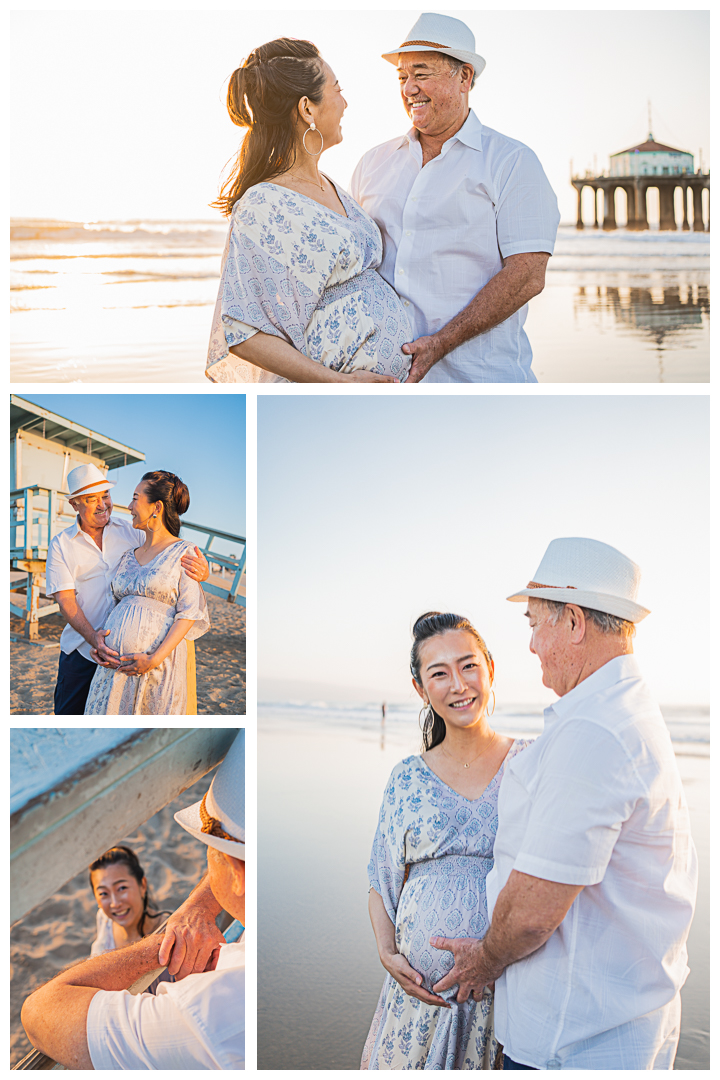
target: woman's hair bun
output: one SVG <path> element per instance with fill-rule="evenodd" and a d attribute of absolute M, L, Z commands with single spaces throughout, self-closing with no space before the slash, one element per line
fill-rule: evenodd
<path fill-rule="evenodd" d="M 415 622 L 412 629 L 413 637 L 417 637 L 418 636 L 421 625 L 425 620 L 441 615 L 443 613 L 436 611 L 429 611 L 420 616 Z"/>
<path fill-rule="evenodd" d="M 190 501 L 189 492 L 187 486 L 179 477 L 175 476 L 175 480 L 173 490 L 173 498 L 178 515 L 183 515 L 189 507 Z"/>

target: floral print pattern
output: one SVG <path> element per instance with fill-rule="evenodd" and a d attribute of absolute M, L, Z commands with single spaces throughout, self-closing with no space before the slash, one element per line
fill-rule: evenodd
<path fill-rule="evenodd" d="M 105 621 L 104 628 L 110 630 L 106 643 L 121 655 L 140 652 L 152 652 L 162 643 L 176 619 L 190 619 L 194 622 L 187 635 L 158 667 L 140 676 L 128 676 L 117 670 L 98 666 L 90 686 L 85 713 L 92 715 L 185 715 L 187 705 L 187 640 L 193 640 L 206 633 L 210 626 L 204 594 L 199 584 L 187 576 L 179 562 L 185 553 L 194 551 L 193 546 L 185 541 L 179 541 L 166 548 L 144 566 L 139 563 L 132 549 L 122 555 L 112 586 L 115 606 Z"/>
<path fill-rule="evenodd" d="M 382 239 L 377 225 L 345 191 L 336 189 L 348 218 L 307 197 L 270 182 L 251 187 L 234 207 L 224 254 L 220 286 L 211 335 L 206 375 L 216 382 L 286 381 L 230 354 L 230 347 L 241 344 L 258 331 L 282 338 L 310 359 L 344 374 L 361 368 L 406 380 L 412 360 L 400 348 L 413 339 L 409 322 L 399 297 L 377 272 L 382 256 Z"/>
<path fill-rule="evenodd" d="M 384 794 L 368 872 L 370 885 L 382 897 L 386 911 L 396 927 L 396 947 L 423 978 L 423 987 L 429 990 L 453 967 L 452 953 L 429 946 L 430 937 L 483 937 L 489 928 L 485 884 L 493 863 L 493 848 L 497 825 L 497 795 L 506 763 L 530 741 L 515 740 L 498 772 L 478 799 L 470 800 L 451 789 L 417 756 L 406 758 L 394 768 Z M 490 1069 L 498 1067 L 499 1048 L 493 1032 L 493 996 L 487 987 L 480 1002 L 457 1003 L 455 987 L 440 994 L 451 1006 L 450 1010 L 428 1005 L 406 994 L 388 973 L 384 983 L 363 1054 L 361 1069 Z"/>

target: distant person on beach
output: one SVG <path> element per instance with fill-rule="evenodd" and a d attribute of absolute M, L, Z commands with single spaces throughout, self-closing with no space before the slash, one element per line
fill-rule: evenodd
<path fill-rule="evenodd" d="M 213 382 L 332 382 L 337 383 L 398 382 L 406 377 L 411 364 L 401 347 L 411 338 L 410 324 L 398 296 L 376 271 L 383 257 L 380 230 L 355 200 L 318 169 L 322 153 L 342 140 L 341 121 L 346 105 L 337 77 L 312 42 L 281 37 L 254 49 L 231 77 L 226 100 L 232 123 L 248 129 L 232 173 L 214 205 L 231 219 L 211 333 L 206 374 Z"/>
<path fill-rule="evenodd" d="M 432 936 L 431 947 L 454 953 L 454 967 L 433 985 L 436 994 L 454 991 L 460 1004 L 479 997 L 495 982 L 495 1032 L 505 1052 L 504 1069 L 672 1070 L 680 1032 L 680 992 L 688 973 L 686 944 L 697 892 L 697 856 L 690 833 L 688 810 L 668 729 L 631 653 L 635 624 L 650 612 L 637 602 L 640 568 L 616 549 L 589 538 L 552 540 L 532 581 L 507 599 L 527 602 L 532 651 L 540 659 L 543 683 L 560 697 L 545 713 L 545 730 L 534 743 L 508 763 L 500 790 L 493 867 L 487 881 L 491 925 L 486 934 Z"/>
<path fill-rule="evenodd" d="M 244 925 L 245 911 L 244 733 L 239 733 L 201 801 L 175 814 L 176 822 L 208 847 L 208 875 L 170 919 L 164 939 L 152 935 L 128 946 L 87 960 L 63 972 L 30 995 L 23 1005 L 22 1021 L 30 1041 L 38 1050 L 69 1069 L 140 1069 L 144 1070 L 245 1069 L 244 937 L 227 945 L 214 924 L 217 916 L 223 909 Z M 166 962 L 178 981 L 160 984 L 157 994 L 129 994 L 128 988 Z"/>
<path fill-rule="evenodd" d="M 413 360 L 407 382 L 537 382 L 531 369 L 532 351 L 524 330 L 529 300 L 543 290 L 547 262 L 553 251 L 560 217 L 555 195 L 535 154 L 525 145 L 483 125 L 469 106 L 469 94 L 486 61 L 475 52 L 475 36 L 464 22 L 442 14 L 422 14 L 401 44 L 382 56 L 397 68 L 403 104 L 413 124 L 410 131 L 365 153 L 350 182 L 353 197 L 381 228 L 384 255 L 378 271 L 399 296 L 412 328 L 412 340 L 403 349 Z"/>
<path fill-rule="evenodd" d="M 456 614 L 429 612 L 415 622 L 410 663 L 413 685 L 424 702 L 423 754 L 406 758 L 393 769 L 383 799 L 368 872 L 370 885 L 369 910 L 381 962 L 387 973 L 362 1057 L 361 1069 L 489 1069 L 501 1067 L 502 1054 L 494 1033 L 492 987 L 476 999 L 459 1002 L 453 988 L 436 995 L 431 988 L 453 965 L 449 955 L 430 948 L 431 933 L 481 935 L 488 927 L 485 881 L 492 864 L 498 794 L 504 770 L 529 743 L 498 734 L 488 723 L 495 706 L 493 660 L 482 637 L 468 620 Z"/>
<path fill-rule="evenodd" d="M 92 657 L 98 664 L 88 693 L 85 715 L 185 715 L 187 711 L 187 642 L 199 638 L 210 628 L 207 606 L 202 587 L 184 573 L 182 559 L 193 558 L 194 546 L 179 539 L 180 517 L 188 509 L 190 500 L 187 486 L 173 473 L 165 471 L 146 472 L 136 487 L 129 507 L 135 531 L 144 533 L 144 544 L 122 554 L 111 583 L 114 606 L 103 623 L 107 637 L 106 645 L 118 654 L 117 664 L 105 661 L 95 652 Z"/>
<path fill-rule="evenodd" d="M 155 932 L 165 917 L 171 915 L 170 911 L 152 911 L 150 905 L 150 889 L 142 867 L 135 852 L 129 847 L 117 845 L 106 852 L 93 862 L 89 869 L 90 884 L 98 907 L 96 919 L 96 936 L 91 947 L 91 956 L 98 956 L 106 952 L 132 944 Z M 148 987 L 148 992 L 154 993 L 160 981 L 174 981 L 174 977 L 166 970 Z"/>
<path fill-rule="evenodd" d="M 53 537 L 48 550 L 46 573 L 46 595 L 54 597 L 67 623 L 61 635 L 58 674 L 54 697 L 54 715 L 80 715 L 84 713 L 90 686 L 99 664 L 119 668 L 119 653 L 104 642 L 110 631 L 103 629 L 103 624 L 114 605 L 111 583 L 125 553 L 146 545 L 147 533 L 123 520 L 112 518 L 112 501 L 109 490 L 114 486 L 94 464 L 79 465 L 68 473 L 69 502 L 77 514 L 77 523 Z M 180 562 L 186 574 L 195 582 L 205 581 L 209 575 L 209 567 L 203 555 L 196 549 L 184 551 Z"/>

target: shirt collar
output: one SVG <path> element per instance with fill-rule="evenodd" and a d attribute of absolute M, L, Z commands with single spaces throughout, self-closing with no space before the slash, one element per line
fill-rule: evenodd
<path fill-rule="evenodd" d="M 443 148 L 456 140 L 461 142 L 469 147 L 478 151 L 482 151 L 482 125 L 473 110 L 471 109 L 466 120 L 461 129 L 444 144 Z M 412 126 L 406 134 L 404 141 L 406 143 L 419 141 L 417 130 Z"/>
<path fill-rule="evenodd" d="M 65 531 L 69 538 L 74 539 L 79 534 L 83 533 L 80 527 L 78 515 L 75 522 L 70 526 Z M 105 528 L 106 529 L 110 526 L 116 526 L 120 524 L 120 522 L 115 520 L 111 516 Z M 87 539 L 90 539 L 89 535 Z"/>
<path fill-rule="evenodd" d="M 570 714 L 587 698 L 627 679 L 640 677 L 639 667 L 634 654 L 626 654 L 612 659 L 560 698 L 552 705 L 545 709 L 545 721 L 552 721 L 553 717 L 563 718 Z"/>

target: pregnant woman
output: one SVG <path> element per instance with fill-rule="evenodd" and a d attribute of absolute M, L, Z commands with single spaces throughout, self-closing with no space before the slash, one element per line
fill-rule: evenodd
<path fill-rule="evenodd" d="M 321 153 L 342 140 L 341 121 L 346 105 L 335 75 L 311 42 L 281 37 L 254 50 L 230 78 L 227 105 L 232 123 L 249 129 L 232 172 L 213 205 L 231 218 L 210 342 L 206 374 L 213 382 L 397 382 L 406 380 L 412 358 L 402 353 L 402 345 L 413 338 L 403 305 L 391 287 L 376 273 L 382 257 L 382 237 L 376 224 L 349 195 L 318 170 Z"/>
<path fill-rule="evenodd" d="M 93 650 L 93 659 L 99 665 L 91 683 L 85 714 L 162 715 L 185 714 L 187 703 L 187 640 L 197 639 L 209 629 L 207 607 L 201 586 L 187 576 L 179 562 L 184 554 L 195 551 L 192 545 L 179 539 L 180 517 L 190 505 L 187 486 L 174 474 L 163 470 L 145 473 L 129 506 L 134 528 L 145 531 L 146 539 L 142 547 L 124 552 L 112 583 L 112 591 L 116 605 L 105 622 L 107 646 L 119 654 L 118 665 L 103 664 Z"/>
<path fill-rule="evenodd" d="M 493 863 L 493 846 L 497 823 L 497 797 L 505 763 L 528 744 L 496 733 L 488 724 L 487 709 L 493 690 L 494 664 L 483 639 L 468 620 L 456 615 L 430 612 L 414 624 L 411 664 L 413 683 L 424 704 L 423 754 L 406 758 L 394 768 L 385 791 L 369 867 L 370 892 L 369 909 L 381 962 L 388 972 L 363 1053 L 362 1069 L 500 1069 L 501 1052 L 493 1033 L 493 995 L 487 987 L 480 1002 L 457 1003 L 454 988 L 437 997 L 431 988 L 453 967 L 452 954 L 430 947 L 430 937 L 483 937 L 488 927 L 485 882 Z"/>

